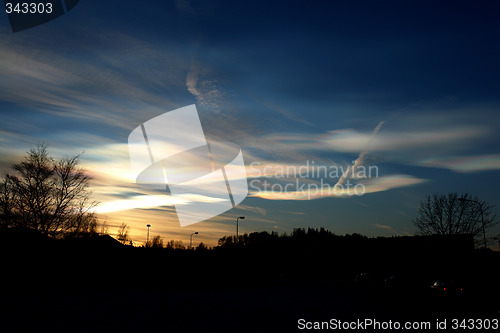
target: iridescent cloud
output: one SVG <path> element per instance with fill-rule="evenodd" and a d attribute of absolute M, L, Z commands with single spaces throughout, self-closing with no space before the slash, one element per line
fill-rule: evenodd
<path fill-rule="evenodd" d="M 251 192 L 250 196 L 257 197 L 269 200 L 309 200 L 330 197 L 346 198 L 361 195 L 385 191 L 396 188 L 410 186 L 420 184 L 426 182 L 426 179 L 422 179 L 408 175 L 399 174 L 363 180 L 350 184 L 345 184 L 341 186 L 335 184 L 331 185 L 318 182 L 311 182 L 303 185 L 296 183 L 282 183 L 277 186 L 270 186 L 269 189 L 262 189 L 250 186 Z"/>
<path fill-rule="evenodd" d="M 500 170 L 500 154 L 492 154 L 491 155 L 465 156 L 434 157 L 420 161 L 419 164 L 423 166 L 439 168 L 444 168 L 459 172 L 465 173 L 492 170 Z"/>

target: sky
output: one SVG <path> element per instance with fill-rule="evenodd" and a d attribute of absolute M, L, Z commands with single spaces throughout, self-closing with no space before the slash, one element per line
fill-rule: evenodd
<path fill-rule="evenodd" d="M 295 228 L 324 227 L 337 234 L 360 233 L 369 236 L 415 235 L 417 231 L 411 221 L 416 218 L 420 200 L 433 193 L 467 192 L 494 205 L 499 205 L 500 157 L 500 41 L 499 5 L 494 2 L 448 1 L 167 1 L 144 3 L 111 0 L 103 3 L 81 0 L 73 10 L 51 22 L 16 33 L 11 32 L 7 15 L 0 15 L 0 165 L 3 173 L 37 143 L 46 142 L 53 157 L 81 154 L 81 165 L 92 178 L 93 197 L 101 202 L 96 211 L 113 236 L 121 223 L 127 223 L 133 243 L 141 246 L 146 238 L 148 223 L 152 234 L 189 243 L 189 236 L 196 231 L 195 241 L 214 246 L 221 236 L 235 234 L 236 216 L 247 217 L 239 222 L 239 233 L 262 231 L 289 233 Z M 169 193 L 147 190 L 137 184 L 130 165 L 128 134 L 151 118 L 195 103 L 207 142 L 230 142 L 240 147 L 246 167 L 249 194 L 243 202 L 226 212 L 202 222 L 181 227 Z M 200 198 L 189 196 L 182 204 L 188 205 Z M 500 206 L 493 210 L 500 217 Z M 500 234 L 499 226 L 491 234 Z"/>

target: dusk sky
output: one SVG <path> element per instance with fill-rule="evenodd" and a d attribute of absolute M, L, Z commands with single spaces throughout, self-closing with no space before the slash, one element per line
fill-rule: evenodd
<path fill-rule="evenodd" d="M 445 1 L 160 1 L 154 2 L 81 0 L 73 10 L 51 22 L 13 34 L 6 14 L 0 15 L 0 167 L 3 174 L 37 143 L 46 142 L 50 153 L 57 157 L 82 153 L 81 165 L 92 177 L 93 197 L 101 202 L 97 210 L 101 222 L 106 222 L 112 235 L 123 221 L 130 227 L 129 235 L 138 246 L 146 240 L 146 224 L 151 224 L 151 235 L 161 235 L 164 240 L 176 239 L 188 244 L 190 233 L 199 232 L 195 239 L 213 247 L 221 236 L 235 234 L 236 216 L 247 216 L 240 224 L 240 233 L 266 230 L 289 234 L 294 228 L 324 227 L 337 234 L 358 233 L 369 236 L 415 235 L 417 230 L 412 221 L 417 215 L 419 203 L 428 193 L 467 192 L 496 206 L 494 212 L 500 217 L 500 39 L 499 5 L 495 2 Z M 246 166 L 250 194 L 240 205 L 219 216 L 182 228 L 167 194 L 147 192 L 136 184 L 130 168 L 128 137 L 133 130 L 153 117 L 195 103 L 207 142 L 232 142 L 240 147 Z M 363 196 L 316 190 L 319 185 L 337 186 L 350 183 L 364 189 Z M 348 173 L 335 176 L 331 171 L 345 171 L 354 166 L 366 175 Z M 265 179 L 270 184 L 267 192 L 262 191 Z M 329 175 L 313 173 L 319 170 L 329 170 Z M 500 234 L 499 225 L 490 234 Z"/>

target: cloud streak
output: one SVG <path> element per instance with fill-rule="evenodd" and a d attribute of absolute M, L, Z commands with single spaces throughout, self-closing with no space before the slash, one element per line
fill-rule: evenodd
<path fill-rule="evenodd" d="M 500 154 L 492 154 L 490 155 L 466 156 L 434 157 L 420 161 L 419 164 L 426 167 L 443 168 L 462 173 L 468 173 L 493 170 L 500 170 Z"/>
<path fill-rule="evenodd" d="M 207 67 L 202 66 L 200 61 L 193 57 L 186 76 L 186 86 L 188 91 L 196 98 L 198 106 L 209 110 L 216 113 L 221 112 L 220 107 L 224 100 L 224 89 L 220 86 L 214 73 L 210 71 Z"/>
<path fill-rule="evenodd" d="M 361 152 L 358 157 L 350 168 L 344 173 L 342 175 L 335 186 L 343 186 L 348 178 L 349 177 L 351 177 L 352 171 L 364 166 L 366 163 L 365 158 L 369 151 L 371 145 L 376 136 L 380 130 L 385 121 L 381 121 L 375 128 L 372 133 L 366 145 L 366 146 Z"/>
<path fill-rule="evenodd" d="M 343 198 L 357 197 L 355 196 L 381 192 L 393 189 L 421 184 L 427 181 L 426 179 L 421 179 L 413 176 L 401 174 L 394 175 L 384 176 L 377 178 L 369 179 L 358 182 L 359 187 L 353 186 L 349 187 L 327 186 L 318 182 L 314 182 L 304 186 L 298 190 L 294 189 L 293 183 L 289 191 L 286 186 L 276 186 L 269 189 L 258 189 L 252 188 L 250 196 L 270 200 L 310 200 L 330 197 Z"/>
<path fill-rule="evenodd" d="M 0 48 L 0 74 L 3 79 L 0 83 L 0 99 L 44 113 L 66 118 L 91 120 L 117 127 L 130 128 L 134 121 L 145 114 L 160 114 L 159 109 L 150 105 L 169 107 L 177 104 L 165 92 L 183 91 L 183 71 L 186 67 L 186 62 L 180 56 L 168 51 L 165 47 L 157 48 L 136 38 L 118 33 L 109 32 L 99 37 L 93 36 L 95 47 L 79 45 L 79 51 L 86 56 L 84 62 L 81 57 L 68 56 L 64 49 L 57 53 L 51 48 L 27 37 L 6 39 Z M 31 52 L 35 44 L 38 52 Z M 120 57 L 116 57 L 116 51 L 121 53 Z M 58 35 L 59 39 L 64 39 L 63 35 Z"/>

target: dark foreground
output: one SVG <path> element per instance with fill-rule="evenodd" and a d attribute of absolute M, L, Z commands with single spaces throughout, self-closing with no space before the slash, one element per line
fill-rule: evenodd
<path fill-rule="evenodd" d="M 62 331 L 73 332 L 103 332 L 120 330 L 142 332 L 152 330 L 166 332 L 296 332 L 308 322 L 320 322 L 333 320 L 352 321 L 371 319 L 382 321 L 410 321 L 435 323 L 447 319 L 450 325 L 452 319 L 487 318 L 498 318 L 498 308 L 479 299 L 468 298 L 458 299 L 434 299 L 416 295 L 400 296 L 391 296 L 355 291 L 339 286 L 326 285 L 265 288 L 215 289 L 199 289 L 195 288 L 174 290 L 149 290 L 132 288 L 117 290 L 112 281 L 100 283 L 108 286 L 107 290 L 38 292 L 2 295 L 2 325 L 7 331 L 38 332 Z"/>
<path fill-rule="evenodd" d="M 436 331 L 436 321 L 443 322 L 446 318 L 449 329 L 453 319 L 499 319 L 500 304 L 499 279 L 500 258 L 497 253 L 474 251 L 453 256 L 434 258 L 424 254 L 394 253 L 390 256 L 380 257 L 380 252 L 336 255 L 325 252 L 263 250 L 231 248 L 197 252 L 123 247 L 102 240 L 89 242 L 44 242 L 21 246 L 3 243 L 2 286 L 0 317 L 2 332 L 54 332 L 156 331 L 167 332 L 290 332 L 303 331 L 319 322 L 337 323 L 371 319 L 381 322 L 407 322 L 430 323 L 432 331 Z M 364 327 L 364 332 L 375 331 L 373 327 Z M 437 281 L 435 288 L 430 287 Z"/>

